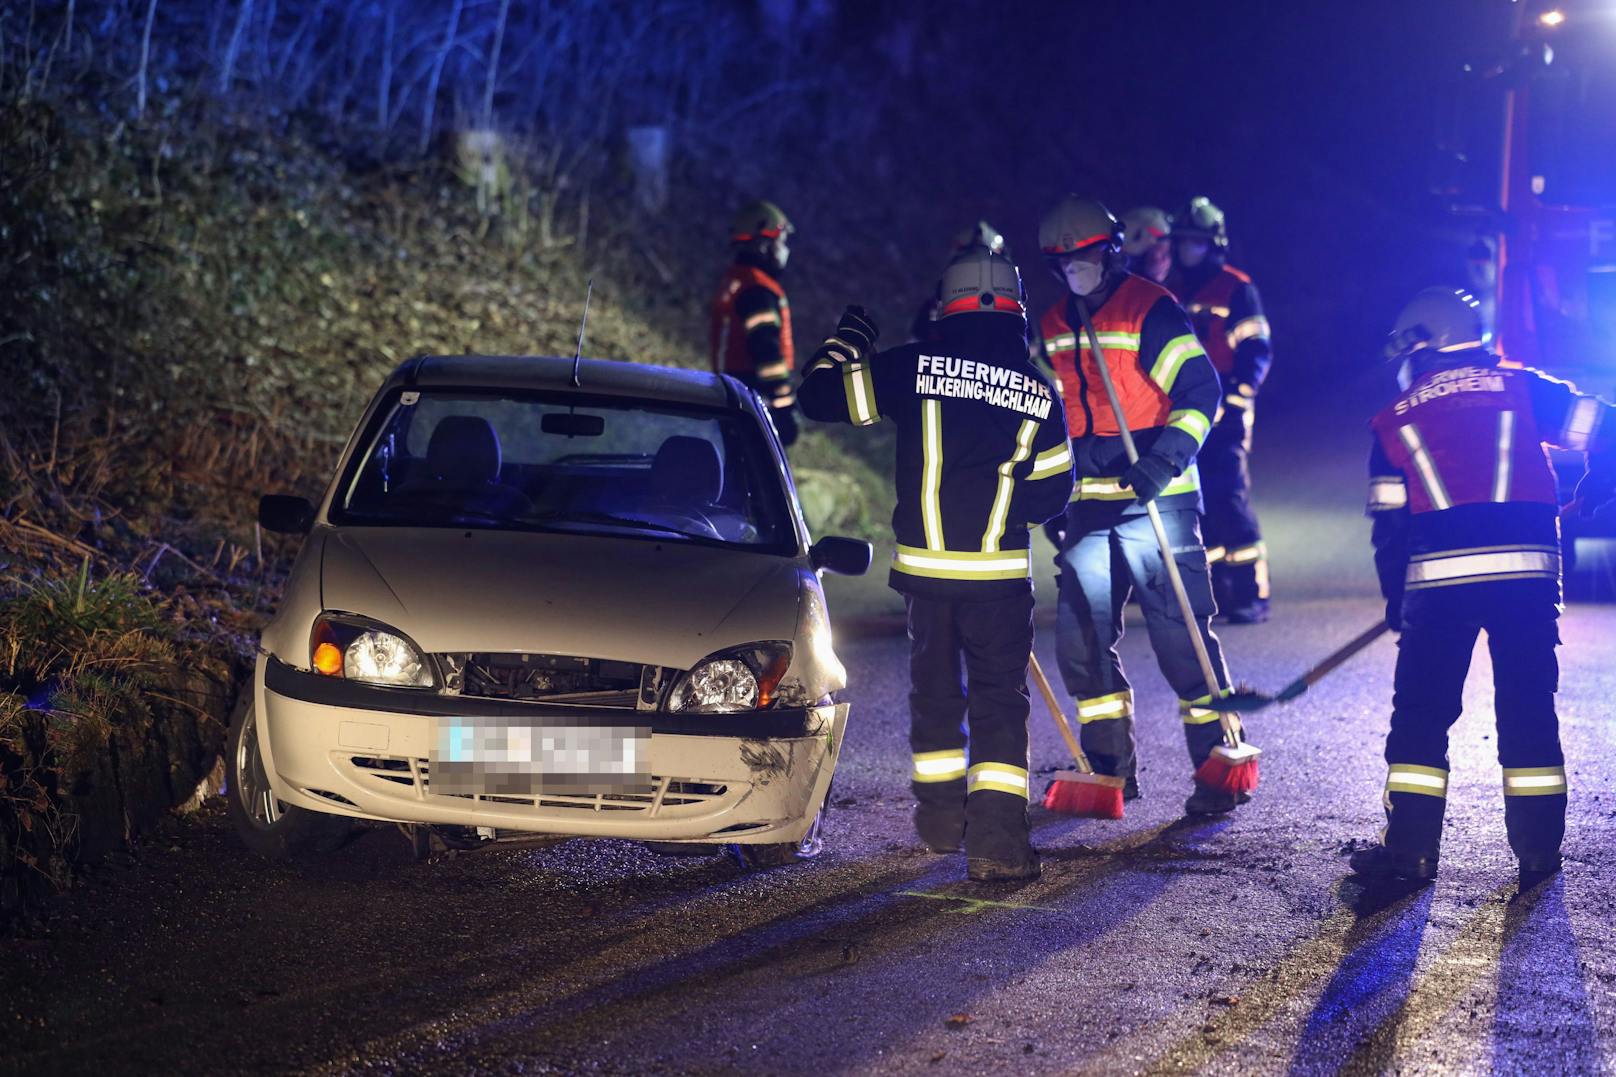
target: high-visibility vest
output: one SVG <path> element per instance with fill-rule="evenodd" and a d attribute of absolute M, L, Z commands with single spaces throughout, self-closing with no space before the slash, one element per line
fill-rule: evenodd
<path fill-rule="evenodd" d="M 1192 296 L 1180 297 L 1210 359 L 1221 376 L 1233 371 L 1235 350 L 1240 342 L 1250 336 L 1268 336 L 1267 320 L 1258 314 L 1230 327 L 1230 306 L 1234 293 L 1241 284 L 1251 284 L 1249 275 L 1226 264 Z"/>
<path fill-rule="evenodd" d="M 1158 300 L 1172 296 L 1164 287 L 1130 274 L 1091 318 L 1130 431 L 1137 431 L 1166 425 L 1171 409 L 1169 396 L 1156 381 L 1159 372 L 1143 368 L 1139 354 L 1141 330 L 1147 314 Z M 1080 322 L 1075 328 L 1066 320 L 1067 300 L 1063 299 L 1044 312 L 1039 324 L 1045 352 L 1060 383 L 1071 437 L 1116 436 L 1121 433 Z M 1160 360 L 1172 361 L 1173 357 L 1163 355 Z M 1186 334 L 1185 341 L 1193 347 L 1194 343 Z"/>
<path fill-rule="evenodd" d="M 1389 460 L 1407 476 L 1407 508 L 1416 515 L 1465 505 L 1527 503 L 1557 506 L 1556 483 L 1534 415 L 1527 378 L 1508 368 L 1464 366 L 1437 370 L 1424 375 L 1371 422 L 1376 435 Z"/>
<path fill-rule="evenodd" d="M 711 306 L 710 327 L 710 343 L 713 371 L 751 379 L 759 375 L 747 346 L 747 333 L 752 327 L 736 311 L 736 300 L 741 292 L 753 287 L 762 287 L 778 298 L 781 358 L 788 373 L 795 368 L 789 304 L 783 288 L 773 277 L 757 267 L 736 263 L 726 270 Z M 764 316 L 753 315 L 754 320 Z"/>

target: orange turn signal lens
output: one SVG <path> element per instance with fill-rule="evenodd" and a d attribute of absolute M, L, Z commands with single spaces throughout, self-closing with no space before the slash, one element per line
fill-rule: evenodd
<path fill-rule="evenodd" d="M 312 658 L 312 664 L 319 673 L 330 676 L 340 675 L 343 668 L 343 655 L 341 650 L 334 644 L 330 642 L 322 642 L 315 648 Z"/>

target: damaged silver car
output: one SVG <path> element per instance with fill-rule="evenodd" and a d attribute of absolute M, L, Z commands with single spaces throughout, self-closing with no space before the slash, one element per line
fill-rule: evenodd
<path fill-rule="evenodd" d="M 284 858 L 349 831 L 356 819 L 403 824 L 423 853 L 434 839 L 453 846 L 577 836 L 644 840 L 665 851 L 726 845 L 747 864 L 773 864 L 811 857 L 821 849 L 824 807 L 847 723 L 846 674 L 835 653 L 819 572 L 864 573 L 871 559 L 868 543 L 833 536 L 811 544 L 780 443 L 757 395 L 726 376 L 624 363 L 524 357 L 423 357 L 400 366 L 368 405 L 319 504 L 281 494 L 261 499 L 261 526 L 306 535 L 277 615 L 263 633 L 252 683 L 237 709 L 230 736 L 229 804 L 242 839 L 258 853 Z"/>

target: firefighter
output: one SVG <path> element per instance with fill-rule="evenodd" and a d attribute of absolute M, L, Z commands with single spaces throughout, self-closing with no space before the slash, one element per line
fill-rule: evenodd
<path fill-rule="evenodd" d="M 793 383 L 794 353 L 789 302 L 780 281 L 789 255 L 788 239 L 795 229 L 783 211 L 771 202 L 757 201 L 744 206 L 733 219 L 729 237 L 735 256 L 722 278 L 711 307 L 710 346 L 714 371 L 733 375 L 766 399 L 782 444 L 789 447 L 796 438 Z"/>
<path fill-rule="evenodd" d="M 965 849 L 970 880 L 999 881 L 1037 877 L 1041 867 L 1028 828 L 1028 662 L 1033 640 L 1028 528 L 1063 512 L 1074 484 L 1065 417 L 1051 384 L 1027 357 L 1026 308 L 1019 274 L 1011 260 L 978 245 L 950 262 L 941 281 L 937 344 L 908 344 L 875 353 L 876 330 L 861 307 L 849 307 L 832 335 L 815 352 L 799 389 L 802 409 L 807 418 L 866 426 L 888 418 L 896 426 L 895 558 L 888 582 L 905 597 L 911 646 L 910 726 L 915 825 L 922 841 L 935 853 Z"/>
<path fill-rule="evenodd" d="M 985 220 L 980 220 L 974 226 L 961 230 L 952 239 L 949 257 L 953 258 L 974 247 L 980 247 L 996 254 L 1003 254 L 1007 259 L 1012 257 L 1003 235 Z M 930 344 L 940 340 L 937 325 L 941 302 L 939 293 L 934 291 L 918 309 L 911 328 L 912 340 Z"/>
<path fill-rule="evenodd" d="M 1125 212 L 1120 219 L 1124 230 L 1123 251 L 1127 258 L 1127 268 L 1131 272 L 1159 284 L 1165 281 L 1172 266 L 1171 220 L 1163 210 L 1150 206 L 1141 206 Z"/>
<path fill-rule="evenodd" d="M 1205 503 L 1202 521 L 1221 619 L 1233 624 L 1259 623 L 1268 620 L 1270 595 L 1267 555 L 1258 520 L 1251 506 L 1248 462 L 1254 419 L 1254 403 L 1272 362 L 1269 329 L 1256 288 L 1248 275 L 1226 263 L 1228 240 L 1224 215 L 1208 198 L 1196 196 L 1173 221 L 1174 268 L 1165 284 L 1179 297 L 1222 380 L 1222 403 L 1199 459 Z"/>
<path fill-rule="evenodd" d="M 1476 639 L 1485 631 L 1492 660 L 1506 829 L 1524 891 L 1559 870 L 1568 785 L 1555 714 L 1560 574 L 1556 484 L 1543 444 L 1589 453 L 1590 470 L 1577 490 L 1585 512 L 1609 502 L 1616 489 L 1616 409 L 1531 369 L 1502 367 L 1489 347 L 1479 302 L 1461 289 L 1427 288 L 1398 317 L 1386 351 L 1399 366 L 1400 395 L 1374 418 L 1368 507 L 1377 569 L 1390 626 L 1401 631 L 1390 728 L 1384 752 L 1388 770 L 1383 802 L 1388 821 L 1381 843 L 1352 854 L 1351 869 L 1372 879 L 1424 883 L 1436 877 L 1448 779 L 1448 730 L 1460 715 L 1463 690 Z"/>
<path fill-rule="evenodd" d="M 1223 694 L 1229 683 L 1219 643 L 1209 624 L 1214 608 L 1206 557 L 1197 522 L 1201 491 L 1194 461 L 1212 424 L 1219 394 L 1218 376 L 1183 312 L 1167 289 L 1125 271 L 1121 225 L 1100 202 L 1068 195 L 1045 216 L 1040 229 L 1040 249 L 1070 293 L 1043 313 L 1038 330 L 1041 348 L 1061 384 L 1077 474 L 1076 492 L 1067 512 L 1058 568 L 1057 656 L 1066 689 L 1075 697 L 1082 746 L 1098 772 L 1126 778 L 1124 798 L 1138 797 L 1132 693 L 1116 650 L 1129 593 L 1137 591 L 1159 667 L 1178 695 L 1192 766 L 1198 767 L 1221 741 L 1219 717 L 1188 633 L 1201 631 Z M 1141 456 L 1130 466 L 1082 326 L 1079 304 L 1088 312 Z M 1156 501 L 1198 623 L 1184 625 L 1145 505 Z M 1230 812 L 1240 800 L 1197 782 L 1185 806 L 1190 815 Z"/>

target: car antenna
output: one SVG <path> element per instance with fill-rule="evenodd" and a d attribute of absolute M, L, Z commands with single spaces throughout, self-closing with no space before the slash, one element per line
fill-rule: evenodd
<path fill-rule="evenodd" d="M 580 373 L 582 349 L 592 293 L 593 281 L 590 277 L 587 284 L 585 304 L 581 321 L 572 376 L 572 387 L 581 387 Z"/>

